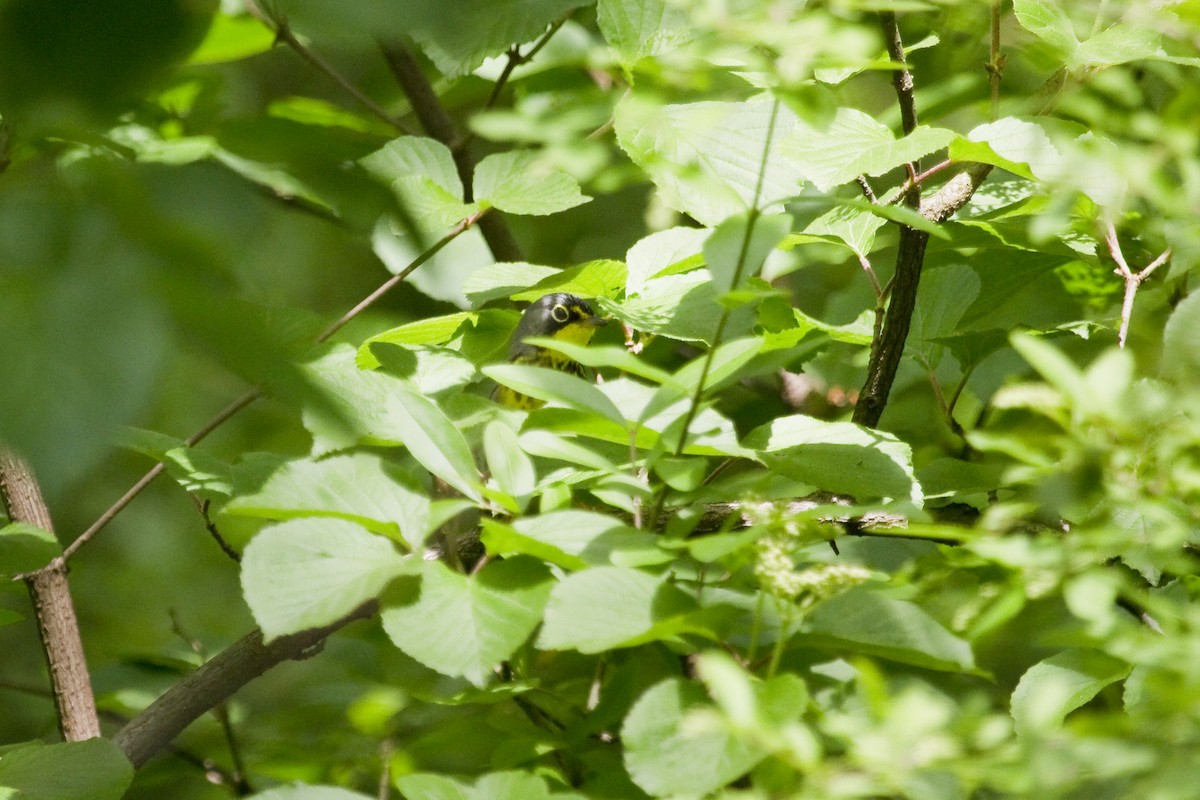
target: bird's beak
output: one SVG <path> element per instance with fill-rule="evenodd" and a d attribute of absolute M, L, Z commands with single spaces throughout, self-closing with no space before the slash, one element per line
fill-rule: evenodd
<path fill-rule="evenodd" d="M 583 320 L 582 319 L 583 324 L 597 328 L 607 326 L 609 321 L 594 314 L 593 315 Z"/>

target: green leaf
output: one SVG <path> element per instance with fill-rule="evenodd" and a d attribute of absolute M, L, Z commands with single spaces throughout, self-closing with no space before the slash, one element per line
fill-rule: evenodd
<path fill-rule="evenodd" d="M 286 462 L 273 472 L 265 483 L 253 493 L 234 497 L 222 510 L 226 514 L 282 520 L 312 516 L 336 517 L 361 525 L 371 531 L 391 536 L 399 532 L 413 549 L 421 547 L 427 532 L 430 513 L 428 492 L 413 475 L 374 452 L 356 452 L 319 459 L 299 459 Z"/>
<path fill-rule="evenodd" d="M 883 218 L 858 205 L 840 204 L 811 222 L 804 230 L 804 234 L 813 236 L 832 237 L 844 242 L 853 252 L 860 256 L 867 256 L 873 247 L 876 233 L 886 223 Z"/>
<path fill-rule="evenodd" d="M 586 203 L 591 199 L 581 194 L 578 183 L 568 175 L 551 166 L 544 157 L 534 151 L 508 151 L 487 156 L 476 167 L 474 175 L 474 195 L 477 202 L 490 205 L 502 211 L 520 215 L 549 215 Z"/>
<path fill-rule="evenodd" d="M 579 569 L 586 565 L 595 566 L 615 564 L 632 567 L 632 561 L 637 559 L 641 565 L 661 561 L 665 553 L 657 548 L 657 536 L 638 530 L 613 517 L 591 511 L 569 509 L 518 519 L 512 523 L 513 530 L 531 540 L 551 546 L 561 552 L 578 559 L 577 565 L 570 568 Z"/>
<path fill-rule="evenodd" d="M 19 800 L 120 800 L 133 778 L 133 767 L 117 745 L 109 739 L 94 738 L 84 741 L 63 743 L 23 745 L 4 752 L 0 759 L 0 795 L 6 795 L 5 790 L 14 790 Z"/>
<path fill-rule="evenodd" d="M 277 787 L 251 795 L 247 800 L 370 800 L 369 796 L 334 786 L 324 786 L 296 783 L 289 786 Z"/>
<path fill-rule="evenodd" d="M 362 158 L 360 162 L 367 171 L 391 185 L 399 179 L 426 178 L 435 186 L 439 187 L 455 201 L 462 202 L 464 188 L 449 148 L 434 139 L 412 136 L 402 136 L 389 142 L 380 149 Z"/>
<path fill-rule="evenodd" d="M 1147 59 L 1154 59 L 1165 55 L 1162 48 L 1162 35 L 1150 28 L 1128 23 L 1117 23 L 1082 42 L 1069 59 L 1069 64 L 1074 67 L 1104 67 Z"/>
<path fill-rule="evenodd" d="M 426 773 L 409 774 L 397 777 L 396 784 L 407 800 L 583 800 L 582 796 L 572 793 L 551 793 L 545 779 L 538 775 L 514 771 L 493 771 L 478 777 L 473 784 L 436 774 Z"/>
<path fill-rule="evenodd" d="M 462 354 L 445 347 L 414 345 L 400 345 L 381 341 L 370 344 L 370 352 L 377 362 L 380 370 L 396 377 L 406 379 L 424 395 L 432 397 L 463 386 L 476 380 L 477 376 L 475 365 Z M 360 364 L 364 359 L 356 357 L 356 362 Z"/>
<path fill-rule="evenodd" d="M 247 14 L 235 16 L 219 13 L 213 17 L 212 24 L 204 38 L 188 59 L 189 64 L 196 65 L 224 63 L 243 59 L 269 51 L 275 45 L 275 34 L 261 21 Z"/>
<path fill-rule="evenodd" d="M 600 304 L 603 310 L 628 323 L 637 330 L 687 341 L 710 341 L 714 333 L 719 314 L 713 312 L 718 302 L 711 275 L 705 270 L 696 270 L 687 273 L 665 276 L 647 281 L 637 295 L 619 304 Z"/>
<path fill-rule="evenodd" d="M 527 290 L 515 293 L 512 298 L 518 301 L 534 301 L 549 293 L 564 292 L 576 294 L 586 298 L 597 297 L 613 297 L 618 295 L 626 279 L 626 269 L 623 262 L 605 259 L 592 261 L 559 271 L 542 279 L 535 285 Z"/>
<path fill-rule="evenodd" d="M 536 472 L 532 461 L 522 449 L 516 432 L 505 422 L 497 420 L 487 424 L 483 434 L 483 448 L 489 470 L 500 489 L 515 498 L 525 498 L 532 494 L 536 483 Z"/>
<path fill-rule="evenodd" d="M 223 500 L 233 495 L 235 490 L 232 468 L 227 463 L 204 452 L 190 447 L 181 447 L 165 452 L 163 460 L 168 474 L 187 492 L 209 500 Z"/>
<path fill-rule="evenodd" d="M 31 525 L 17 522 L 0 527 L 0 576 L 9 576 L 33 571 L 41 568 L 62 553 L 61 545 L 54 534 Z"/>
<path fill-rule="evenodd" d="M 1077 410 L 1086 411 L 1094 407 L 1094 398 L 1081 370 L 1068 357 L 1042 337 L 1015 331 L 1010 337 L 1010 342 L 1013 347 L 1041 376 L 1046 382 L 1060 390 L 1071 402 Z"/>
<path fill-rule="evenodd" d="M 600 29 L 609 45 L 619 54 L 626 65 L 630 65 L 645 57 L 667 52 L 691 40 L 695 36 L 686 11 L 664 0 L 598 0 L 596 15 Z"/>
<path fill-rule="evenodd" d="M 593 384 L 574 375 L 550 368 L 518 364 L 484 366 L 483 371 L 486 376 L 521 393 L 547 402 L 554 401 L 575 409 L 592 413 L 623 426 L 626 422 L 623 414 L 603 392 Z"/>
<path fill-rule="evenodd" d="M 919 507 L 922 502 L 922 492 L 913 472 L 911 448 L 891 434 L 845 422 L 826 422 L 802 415 L 792 415 L 779 418 L 751 432 L 744 441 L 745 446 L 758 451 L 764 462 L 773 470 L 789 477 L 828 491 L 849 494 L 861 500 L 870 497 L 888 497 L 910 501 Z"/>
<path fill-rule="evenodd" d="M 705 261 L 712 276 L 715 292 L 722 294 L 744 288 L 749 279 L 759 274 L 766 259 L 791 230 L 792 219 L 787 213 L 752 217 L 748 214 L 740 214 L 723 221 L 705 242 L 703 249 Z"/>
<path fill-rule="evenodd" d="M 335 621 L 375 596 L 404 568 L 405 560 L 387 539 L 370 533 L 358 525 L 339 519 L 296 519 L 265 528 L 252 539 L 243 554 L 241 580 L 246 601 L 267 640 Z"/>
<path fill-rule="evenodd" d="M 537 642 L 539 649 L 563 650 L 571 649 L 586 653 L 595 653 L 671 636 L 685 628 L 684 615 L 695 606 L 691 597 L 664 579 L 635 569 L 616 567 L 597 567 L 574 573 L 555 586 L 545 610 L 545 622 Z"/>
<path fill-rule="evenodd" d="M 655 797 L 696 796 L 708 795 L 744 775 L 765 757 L 765 752 L 732 735 L 730 731 L 711 721 L 703 727 L 689 724 L 698 710 L 712 707 L 700 686 L 679 678 L 669 678 L 646 690 L 629 711 L 621 730 L 621 739 L 625 746 L 625 767 L 639 787 Z"/>
<path fill-rule="evenodd" d="M 574 361 L 588 367 L 597 368 L 608 367 L 661 384 L 674 382 L 674 378 L 671 374 L 651 364 L 620 346 L 584 346 L 556 339 L 541 337 L 529 337 L 524 340 L 530 344 L 563 353 Z"/>
<path fill-rule="evenodd" d="M 463 284 L 464 293 L 472 303 L 481 304 L 498 299 L 507 298 L 559 273 L 559 268 L 531 264 L 522 262 L 514 263 L 498 263 L 486 266 L 472 273 Z"/>
<path fill-rule="evenodd" d="M 527 639 L 540 621 L 553 581 L 547 568 L 532 558 L 518 557 L 490 563 L 469 576 L 453 572 L 439 562 L 423 562 L 419 584 L 415 579 L 403 581 L 388 594 L 382 616 L 384 629 L 397 647 L 421 663 L 446 675 L 465 678 L 477 686 L 484 686 L 493 675 L 493 670 Z"/>
<path fill-rule="evenodd" d="M 900 204 L 872 203 L 864 199 L 852 199 L 842 201 L 848 206 L 860 209 L 880 218 L 902 224 L 915 229 L 923 231 L 943 240 L 949 240 L 950 236 L 943 226 L 931 220 L 916 210 Z"/>
<path fill-rule="evenodd" d="M 1164 330 L 1161 362 L 1161 369 L 1164 375 L 1187 383 L 1193 382 L 1200 373 L 1200 293 L 1193 292 L 1181 301 L 1170 315 Z"/>
<path fill-rule="evenodd" d="M 627 273 L 625 294 L 631 296 L 640 292 L 646 281 L 678 266 L 686 264 L 693 268 L 701 266 L 703 262 L 701 256 L 705 242 L 714 231 L 710 229 L 677 227 L 653 233 L 641 239 L 628 250 L 626 255 Z"/>
<path fill-rule="evenodd" d="M 1095 650 L 1074 649 L 1061 652 L 1034 665 L 1021 678 L 1012 694 L 1011 710 L 1018 732 L 1026 734 L 1044 733 L 1060 727 L 1067 714 L 1085 704 L 1105 687 L 1128 676 L 1132 668 L 1129 664 L 1106 653 Z"/>
<path fill-rule="evenodd" d="M 868 589 L 858 588 L 849 590 L 824 601 L 811 612 L 801 629 L 801 638 L 807 643 L 836 650 L 844 649 L 935 670 L 970 672 L 976 671 L 970 645 L 949 632 L 925 611 L 913 603 L 889 598 Z"/>
<path fill-rule="evenodd" d="M 403 445 L 423 467 L 471 499 L 480 500 L 482 488 L 471 451 L 458 427 L 430 400 L 409 382 L 384 374 L 356 369 L 353 348 L 339 344 L 305 367 L 315 385 L 321 389 L 327 401 L 324 405 L 310 405 L 304 412 L 305 425 L 313 433 L 317 451 L 322 453 L 356 444 Z"/>
<path fill-rule="evenodd" d="M 934 369 L 941 360 L 943 348 L 936 340 L 953 332 L 964 314 L 978 296 L 981 284 L 979 277 L 970 267 L 958 263 L 923 271 L 919 287 L 917 302 L 907 343 L 909 352 L 928 369 Z"/>
<path fill-rule="evenodd" d="M 795 163 L 800 172 L 820 190 L 826 192 L 863 174 L 874 176 L 882 174 L 949 145 L 955 136 L 952 131 L 919 126 L 907 136 L 897 139 L 889 128 L 861 111 L 843 107 L 821 129 L 805 121 L 800 121 L 781 146 L 783 153 Z"/>
<path fill-rule="evenodd" d="M 1068 56 L 1073 53 L 1079 44 L 1070 19 L 1061 5 L 1053 0 L 1014 0 L 1013 8 L 1017 21 L 1027 30 Z"/>
<path fill-rule="evenodd" d="M 493 354 L 505 350 L 507 337 L 516 325 L 518 315 L 510 310 L 487 309 L 482 311 L 462 312 L 417 321 L 397 327 L 368 338 L 359 349 L 356 363 L 363 369 L 373 369 L 380 366 L 380 360 L 372 351 L 380 343 L 408 346 L 413 345 L 446 345 L 461 352 L 475 363 L 488 360 Z M 503 331 L 500 341 L 496 341 L 497 333 Z"/>
<path fill-rule="evenodd" d="M 503 53 L 515 43 L 521 44 L 529 42 L 542 34 L 547 26 L 573 9 L 585 4 L 584 0 L 458 0 L 453 9 L 454 13 L 448 13 L 445 4 L 436 0 L 413 0 L 405 6 L 405 31 L 415 39 L 441 72 L 449 78 L 454 78 L 478 68 L 487 57 Z"/>
<path fill-rule="evenodd" d="M 965 138 L 956 139 L 950 148 L 949 155 L 956 160 L 968 160 L 991 164 L 1027 178 L 1050 181 L 1063 177 L 1066 168 L 1060 151 L 1040 124 L 1033 121 L 1008 117 L 978 126 L 970 131 Z"/>
<path fill-rule="evenodd" d="M 716 225 L 732 215 L 749 211 L 758 190 L 758 209 L 767 214 L 781 213 L 783 201 L 799 194 L 802 174 L 796 163 L 784 155 L 780 143 L 797 124 L 794 113 L 782 106 L 775 115 L 775 131 L 770 131 L 774 102 L 759 100 L 738 103 L 710 102 L 661 106 L 632 95 L 619 103 L 614 116 L 618 142 L 633 161 L 650 175 L 668 206 L 690 215 L 704 225 Z M 771 148 L 764 166 L 764 153 L 770 132 Z"/>

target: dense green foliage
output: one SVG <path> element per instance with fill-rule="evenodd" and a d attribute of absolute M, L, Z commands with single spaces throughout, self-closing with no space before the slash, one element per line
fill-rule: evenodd
<path fill-rule="evenodd" d="M 275 0 L 247 10 L 238 2 L 77 4 L 0 3 L 0 110 L 7 167 L 0 177 L 0 438 L 34 464 L 65 545 L 155 461 L 168 473 L 71 558 L 71 584 L 106 734 L 256 625 L 268 639 L 335 622 L 377 596 L 380 614 L 335 633 L 316 656 L 275 668 L 191 726 L 170 749 L 134 773 L 111 740 L 57 744 L 31 605 L 19 581 L 0 590 L 0 798 L 221 798 L 235 792 L 273 800 L 720 797 L 724 798 L 1192 798 L 1200 733 L 1200 614 L 1193 605 L 1200 512 L 1200 300 L 1187 294 L 1200 258 L 1200 3 L 1022 0 L 920 2 L 717 0 Z M 600 374 L 599 382 L 503 360 L 521 304 L 554 290 L 581 294 L 614 321 L 585 348 L 545 341 Z M 929 235 L 908 341 L 878 427 L 850 419 L 879 341 L 904 225 Z M 61 550 L 48 533 L 14 523 L 0 530 L 0 575 L 37 569 Z M 194 447 L 183 439 L 250 387 L 264 394 Z M 886 35 L 895 12 L 916 91 L 896 91 Z M 992 166 L 969 200 L 934 214 L 970 165 Z M 530 413 L 501 408 L 488 397 L 496 381 L 548 403 Z M 405 280 L 336 332 L 327 327 L 391 274 Z M 404 92 L 397 58 L 414 54 L 436 97 Z M 429 129 L 432 104 L 449 112 L 458 140 Z M 519 253 L 501 257 L 497 227 L 510 229 Z"/>

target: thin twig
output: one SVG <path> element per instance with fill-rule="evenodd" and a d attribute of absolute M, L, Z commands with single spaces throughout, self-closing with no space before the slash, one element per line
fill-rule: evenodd
<path fill-rule="evenodd" d="M 275 33 L 276 41 L 286 45 L 319 71 L 325 75 L 356 100 L 374 116 L 400 132 L 411 135 L 413 131 L 399 119 L 388 112 L 337 71 L 327 62 L 298 39 L 292 31 L 287 21 L 279 14 L 266 11 L 259 4 L 258 0 L 246 0 L 247 10 L 271 29 Z"/>
<path fill-rule="evenodd" d="M 864 196 L 871 204 L 878 204 L 878 199 L 865 174 L 856 175 L 856 181 L 860 188 Z"/>
<path fill-rule="evenodd" d="M 1128 265 L 1121 248 L 1115 227 L 1111 221 L 1106 221 L 1105 241 L 1110 254 L 1117 266 L 1114 272 L 1124 280 L 1124 292 L 1121 315 L 1121 322 L 1118 334 L 1118 347 L 1123 348 L 1126 342 L 1131 319 L 1134 300 L 1139 287 L 1150 275 L 1170 258 L 1172 251 L 1169 247 L 1139 272 L 1134 273 Z"/>
<path fill-rule="evenodd" d="M 344 314 L 317 337 L 316 343 L 324 342 L 428 260 L 455 238 L 467 230 L 487 213 L 484 209 L 464 219 L 440 240 L 413 260 L 404 270 L 388 279 L 369 295 Z M 165 465 L 159 461 L 93 522 L 64 552 L 61 558 L 67 561 L 113 519 L 165 470 Z M 261 389 L 253 388 L 232 402 L 204 424 L 200 429 L 185 441 L 188 446 L 195 445 L 237 413 L 264 395 Z"/>
<path fill-rule="evenodd" d="M 991 11 L 991 28 L 990 61 L 985 65 L 988 75 L 991 99 L 991 115 L 993 120 L 998 119 L 999 113 L 1000 88 L 1006 57 L 1001 51 L 1001 8 L 1002 0 L 993 0 Z"/>
<path fill-rule="evenodd" d="M 573 11 L 551 24 L 547 31 L 538 39 L 527 53 L 522 54 L 519 47 L 515 45 L 508 50 L 506 64 L 494 85 L 483 107 L 487 109 L 492 107 L 498 99 L 501 92 L 516 68 L 529 62 L 547 44 L 550 39 L 565 23 Z"/>
<path fill-rule="evenodd" d="M 908 196 L 910 191 L 914 186 L 920 187 L 932 177 L 957 164 L 954 160 L 946 159 L 923 171 L 909 176 L 897 191 L 896 195 L 888 204 L 893 205 L 904 201 Z"/>
<path fill-rule="evenodd" d="M 863 254 L 857 254 L 860 264 L 870 281 L 878 303 L 882 305 L 884 298 L 884 290 L 867 256 Z"/>
<path fill-rule="evenodd" d="M 484 208 L 463 219 L 437 242 L 420 254 L 404 269 L 389 279 L 324 330 L 316 339 L 317 343 L 325 342 L 339 330 L 373 304 L 379 299 L 461 234 L 485 218 L 490 208 Z"/>

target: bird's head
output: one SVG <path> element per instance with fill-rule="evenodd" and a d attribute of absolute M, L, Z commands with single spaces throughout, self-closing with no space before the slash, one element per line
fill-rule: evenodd
<path fill-rule="evenodd" d="M 598 316 L 588 301 L 570 293 L 552 293 L 544 296 L 531 304 L 524 313 L 513 336 L 514 352 L 522 347 L 525 337 L 547 337 L 578 344 L 586 344 L 591 338 L 596 329 L 605 325 L 607 321 Z"/>

